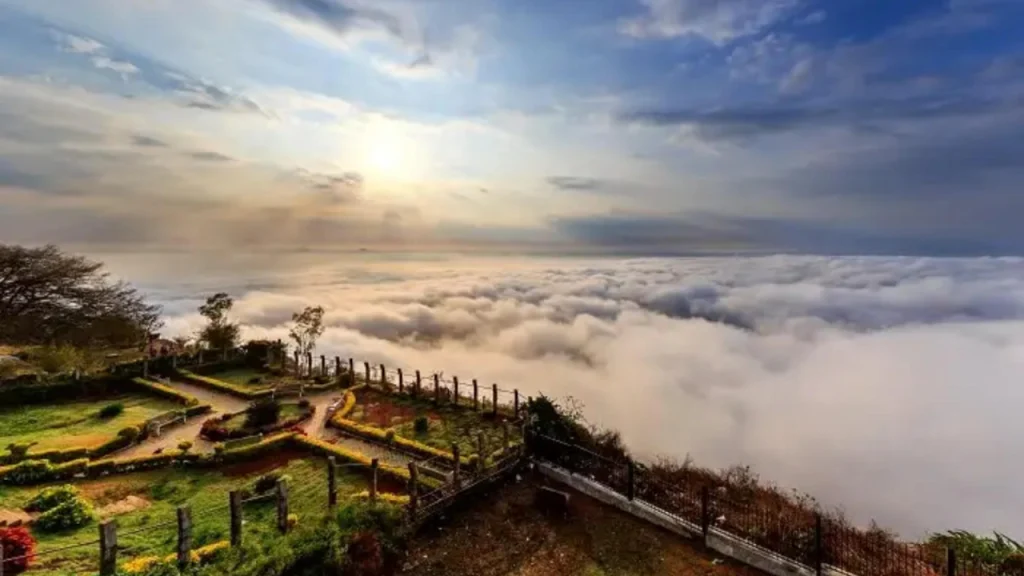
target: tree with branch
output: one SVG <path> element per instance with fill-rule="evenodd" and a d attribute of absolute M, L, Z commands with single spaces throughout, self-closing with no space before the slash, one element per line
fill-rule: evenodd
<path fill-rule="evenodd" d="M 293 313 L 292 318 L 293 326 L 289 332 L 289 337 L 296 343 L 296 349 L 300 355 L 310 354 L 314 350 L 317 339 L 321 336 L 324 330 L 323 321 L 324 309 L 320 306 L 308 306 L 300 313 Z"/>
<path fill-rule="evenodd" d="M 82 256 L 70 255 L 51 245 L 35 248 L 0 244 L 0 342 L 16 344 L 65 344 L 83 347 L 135 347 L 144 345 L 148 334 L 159 327 L 160 307 L 147 303 L 138 291 L 126 283 L 111 280 L 102 263 L 92 261 Z"/>
<path fill-rule="evenodd" d="M 239 335 L 239 326 L 229 321 L 228 314 L 233 306 L 233 299 L 227 294 L 222 292 L 209 297 L 204 304 L 199 307 L 199 313 L 209 321 L 200 331 L 198 338 L 212 350 L 227 350 L 236 347 Z"/>

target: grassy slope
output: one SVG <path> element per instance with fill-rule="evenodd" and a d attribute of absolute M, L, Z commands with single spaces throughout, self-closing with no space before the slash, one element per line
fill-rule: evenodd
<path fill-rule="evenodd" d="M 152 502 L 149 507 L 117 515 L 121 561 L 141 556 L 166 555 L 173 552 L 176 539 L 175 525 L 156 527 L 161 524 L 174 521 L 177 506 L 187 504 L 193 509 L 195 547 L 229 538 L 228 491 L 251 486 L 256 478 L 274 469 L 290 476 L 290 512 L 299 515 L 301 521 L 311 522 L 327 510 L 325 461 L 306 457 L 300 453 L 283 453 L 259 462 L 238 464 L 218 470 L 171 469 L 116 476 L 76 483 L 81 493 L 97 507 L 102 507 L 134 495 Z M 49 557 L 43 556 L 31 573 L 52 576 L 96 570 L 99 545 L 89 545 Z M 264 503 L 245 504 L 244 538 L 272 537 L 276 532 L 274 504 L 272 500 Z M 57 534 L 35 534 L 39 541 L 38 549 L 41 553 L 72 544 L 93 542 L 97 536 L 97 525 L 93 523 L 69 533 Z M 0 508 L 16 509 L 24 506 L 41 488 L 0 487 Z M 365 478 L 351 469 L 340 468 L 338 478 L 339 501 L 368 488 Z M 127 536 L 133 529 L 154 527 L 151 531 Z"/>
<path fill-rule="evenodd" d="M 62 448 L 93 447 L 113 438 L 121 428 L 140 424 L 150 418 L 166 411 L 181 408 L 179 404 L 159 398 L 143 395 L 130 394 L 109 397 L 99 400 L 81 401 L 47 405 L 31 405 L 3 409 L 0 413 L 0 448 L 6 447 L 9 443 L 38 442 L 33 451 Z M 118 402 L 124 404 L 124 410 L 119 416 L 108 419 L 100 419 L 97 414 L 103 407 Z"/>
<path fill-rule="evenodd" d="M 452 515 L 445 525 L 429 529 L 413 543 L 409 556 L 409 565 L 403 574 L 414 576 L 639 576 L 655 575 L 702 576 L 758 576 L 761 572 L 722 559 L 703 549 L 697 543 L 686 540 L 631 517 L 577 493 L 571 495 L 571 511 L 569 520 L 550 519 L 541 514 L 532 503 L 536 485 L 526 481 L 498 489 L 496 494 L 481 497 L 472 507 Z"/>
<path fill-rule="evenodd" d="M 347 419 L 386 430 L 393 429 L 397 435 L 443 450 L 450 450 L 453 441 L 457 441 L 462 454 L 476 454 L 475 439 L 478 433 L 483 433 L 487 452 L 493 451 L 501 446 L 503 433 L 500 425 L 469 410 L 456 409 L 449 407 L 434 408 L 429 400 L 415 400 L 404 396 L 388 395 L 373 391 L 362 390 L 356 392 L 357 404 Z M 429 421 L 427 434 L 417 434 L 414 430 L 414 421 L 417 416 L 427 416 Z"/>

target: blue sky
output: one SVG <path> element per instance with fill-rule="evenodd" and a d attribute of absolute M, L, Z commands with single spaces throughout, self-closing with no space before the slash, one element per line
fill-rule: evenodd
<path fill-rule="evenodd" d="M 222 247 L 555 250 L 650 254 L 720 251 L 863 253 L 1000 254 L 1024 252 L 1024 229 L 1016 222 L 1024 210 L 1024 68 L 1024 2 L 1017 0 L 832 0 L 146 0 L 0 0 L 0 241 L 195 249 Z"/>

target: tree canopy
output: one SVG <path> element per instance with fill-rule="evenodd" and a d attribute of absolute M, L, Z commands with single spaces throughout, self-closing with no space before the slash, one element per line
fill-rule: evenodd
<path fill-rule="evenodd" d="M 147 335 L 159 327 L 160 307 L 147 303 L 137 290 L 126 283 L 111 280 L 102 263 L 92 261 L 82 256 L 70 255 L 51 245 L 35 248 L 0 244 L 0 341 L 15 344 L 68 344 L 78 346 L 105 346 L 118 347 L 137 346 L 145 342 Z"/>
<path fill-rule="evenodd" d="M 226 293 L 221 292 L 209 297 L 204 304 L 199 307 L 199 313 L 209 321 L 200 331 L 199 339 L 207 344 L 210 349 L 230 349 L 236 346 L 239 335 L 239 326 L 231 322 L 227 316 L 233 306 L 233 299 Z"/>
<path fill-rule="evenodd" d="M 302 355 L 310 353 L 314 350 L 316 342 L 324 330 L 323 322 L 324 308 L 320 306 L 308 306 L 300 313 L 293 313 L 292 320 L 294 325 L 289 332 L 289 336 L 296 344 L 297 351 Z"/>

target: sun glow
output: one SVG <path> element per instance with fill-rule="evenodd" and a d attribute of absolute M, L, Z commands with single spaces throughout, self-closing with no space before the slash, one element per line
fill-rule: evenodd
<path fill-rule="evenodd" d="M 377 175 L 390 179 L 404 179 L 412 176 L 413 167 L 412 142 L 400 129 L 389 122 L 375 122 L 368 126 L 364 134 L 363 144 L 364 154 L 364 163 L 367 169 Z"/>

